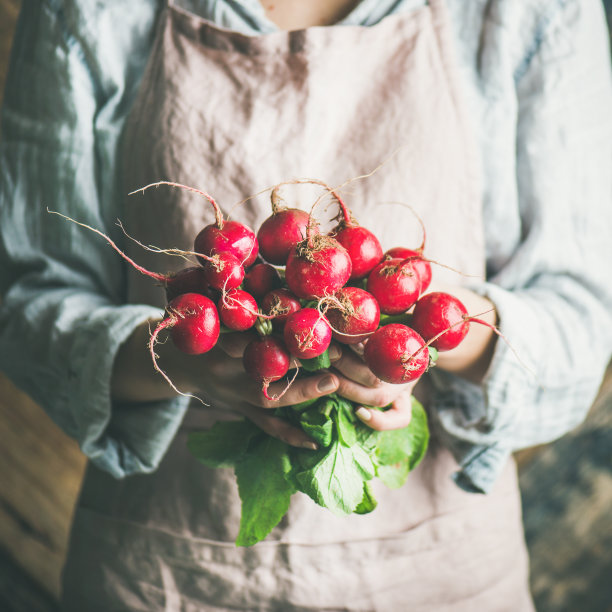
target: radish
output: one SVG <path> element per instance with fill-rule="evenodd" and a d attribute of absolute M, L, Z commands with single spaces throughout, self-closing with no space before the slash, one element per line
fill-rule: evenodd
<path fill-rule="evenodd" d="M 297 296 L 304 299 L 317 299 L 334 293 L 343 286 L 350 278 L 352 266 L 348 252 L 332 237 L 317 234 L 306 238 L 293 247 L 287 260 L 285 272 L 285 280 L 290 290 Z"/>
<path fill-rule="evenodd" d="M 367 291 L 375 297 L 379 304 L 381 312 L 391 315 L 403 313 L 410 309 L 418 299 L 420 291 L 420 280 L 410 260 L 393 259 L 384 261 L 374 268 L 368 277 L 367 284 Z"/>
<path fill-rule="evenodd" d="M 261 255 L 266 261 L 276 265 L 285 265 L 290 250 L 300 241 L 304 239 L 309 221 L 309 213 L 293 208 L 279 210 L 265 220 L 260 227 L 257 236 Z"/>
<path fill-rule="evenodd" d="M 332 330 L 325 316 L 316 309 L 312 308 L 304 308 L 289 315 L 286 321 L 283 332 L 285 343 L 290 352 L 298 358 L 309 359 L 316 357 L 324 353 L 330 345 L 332 337 Z"/>
<path fill-rule="evenodd" d="M 430 285 L 432 277 L 432 272 L 430 262 L 423 257 L 422 248 L 414 250 L 403 247 L 395 247 L 389 250 L 383 255 L 387 259 L 395 259 L 399 258 L 403 260 L 411 260 L 414 269 L 418 276 L 420 281 L 420 294 L 422 295 Z"/>
<path fill-rule="evenodd" d="M 198 256 L 204 271 L 202 288 L 208 283 L 213 289 L 222 290 L 228 290 L 238 287 L 244 278 L 244 270 L 239 260 L 230 253 L 217 254 L 213 256 L 191 253 Z M 171 275 L 154 272 L 142 267 L 124 253 L 109 236 L 94 228 L 55 211 L 48 212 L 58 215 L 80 226 L 87 228 L 105 239 L 112 248 L 126 261 L 140 273 L 160 282 L 165 286 L 167 295 L 178 295 L 185 292 L 185 288 L 195 288 L 189 284 L 200 276 L 192 271 L 197 268 L 191 268 Z M 185 255 L 189 252 L 172 249 L 168 252 Z"/>
<path fill-rule="evenodd" d="M 243 266 L 248 267 L 255 261 L 258 253 L 258 239 L 250 228 L 236 221 L 219 221 L 215 224 L 204 227 L 196 237 L 194 243 L 194 251 L 209 256 L 228 253 L 233 254 Z"/>
<path fill-rule="evenodd" d="M 166 292 L 166 297 L 168 301 L 184 293 L 199 293 L 207 295 L 209 285 L 206 277 L 206 273 L 205 269 L 199 266 L 192 266 L 181 270 L 174 274 L 170 275 L 164 283 Z"/>
<path fill-rule="evenodd" d="M 271 291 L 264 296 L 261 302 L 261 308 L 263 313 L 271 317 L 273 326 L 277 329 L 282 328 L 290 314 L 299 310 L 303 307 L 295 295 L 285 288 L 279 288 Z"/>
<path fill-rule="evenodd" d="M 417 332 L 405 325 L 399 324 L 390 324 L 378 329 L 368 340 L 365 345 L 364 356 L 365 362 L 375 375 L 383 381 L 394 384 L 403 384 L 417 379 L 426 371 L 429 365 L 429 352 L 424 341 Z"/>
<path fill-rule="evenodd" d="M 221 252 L 205 258 L 203 264 L 208 282 L 211 287 L 220 291 L 226 291 L 237 288 L 242 283 L 245 273 L 244 269 L 239 260 L 235 255 L 230 252 Z"/>
<path fill-rule="evenodd" d="M 373 296 L 361 288 L 348 286 L 341 289 L 332 298 L 324 298 L 324 311 L 333 330 L 333 337 L 338 341 L 345 344 L 356 344 L 365 340 L 377 329 L 380 319 L 380 311 L 378 303 Z"/>
<path fill-rule="evenodd" d="M 256 322 L 258 315 L 258 307 L 254 297 L 245 291 L 238 289 L 234 289 L 223 294 L 217 305 L 219 316 L 223 324 L 230 329 L 236 331 L 244 331 L 252 327 Z"/>
<path fill-rule="evenodd" d="M 196 293 L 186 293 L 175 298 L 167 305 L 165 318 L 159 324 L 151 335 L 150 347 L 152 353 L 154 344 L 159 333 L 162 329 L 169 328 L 172 341 L 179 350 L 188 354 L 202 354 L 213 348 L 217 341 L 220 331 L 219 317 L 214 303 L 206 296 Z"/>
<path fill-rule="evenodd" d="M 411 326 L 432 346 L 440 351 L 450 350 L 459 345 L 469 330 L 469 319 L 466 308 L 459 299 L 447 293 L 441 292 L 432 292 L 420 298 L 417 302 L 411 320 Z"/>
<path fill-rule="evenodd" d="M 132 191 L 129 195 L 162 185 L 166 185 L 176 187 L 199 194 L 206 198 L 214 209 L 216 223 L 207 226 L 197 235 L 195 240 L 194 251 L 206 256 L 228 252 L 234 254 L 241 264 L 248 267 L 255 261 L 258 253 L 258 245 L 256 236 L 250 228 L 236 221 L 224 221 L 222 212 L 219 206 L 212 196 L 201 190 L 178 183 L 166 181 L 160 181 Z"/>
<path fill-rule="evenodd" d="M 276 269 L 271 265 L 262 263 L 258 263 L 253 266 L 246 272 L 244 280 L 245 289 L 255 297 L 260 298 L 272 290 L 281 286 L 282 282 Z"/>
<path fill-rule="evenodd" d="M 371 271 L 381 260 L 383 256 L 382 248 L 378 239 L 371 231 L 363 227 L 356 225 L 347 225 L 335 230 L 331 233 L 337 241 L 346 249 L 350 257 L 352 264 L 351 280 L 357 280 L 363 278 L 368 275 Z"/>
<path fill-rule="evenodd" d="M 281 397 L 277 396 L 272 397 L 268 395 L 268 388 L 270 383 L 280 379 L 288 372 L 290 364 L 290 355 L 280 339 L 270 336 L 264 336 L 251 341 L 246 347 L 243 356 L 243 365 L 246 372 L 257 381 L 262 383 L 262 392 L 267 399 L 275 400 Z"/>
<path fill-rule="evenodd" d="M 337 227 L 330 233 L 348 252 L 352 265 L 351 280 L 358 280 L 368 275 L 371 271 L 381 260 L 383 256 L 382 248 L 378 239 L 371 231 L 358 225 L 343 201 L 336 191 L 326 186 L 330 192 L 336 199 L 340 208 L 340 214 L 341 220 Z"/>

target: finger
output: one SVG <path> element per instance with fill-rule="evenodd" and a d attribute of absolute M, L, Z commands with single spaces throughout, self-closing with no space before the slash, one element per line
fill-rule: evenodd
<path fill-rule="evenodd" d="M 341 357 L 333 363 L 333 367 L 347 378 L 363 386 L 374 388 L 380 387 L 385 384 L 381 380 L 377 378 L 371 370 L 360 357 L 351 351 L 344 351 Z"/>
<path fill-rule="evenodd" d="M 237 332 L 235 333 L 226 333 L 221 335 L 217 343 L 218 347 L 229 356 L 235 358 L 242 358 L 246 346 L 257 336 L 252 332 Z"/>
<path fill-rule="evenodd" d="M 292 383 L 282 382 L 277 382 L 268 386 L 268 397 L 276 399 L 268 399 L 261 393 L 259 399 L 258 406 L 269 409 L 297 404 L 312 399 L 327 395 L 337 390 L 339 385 L 339 380 L 337 375 L 327 373 L 293 381 Z M 249 400 L 252 404 L 252 399 Z"/>
<path fill-rule="evenodd" d="M 349 345 L 350 349 L 358 355 L 363 356 L 364 354 L 365 348 L 365 344 L 364 342 L 360 342 L 356 344 Z"/>
<path fill-rule="evenodd" d="M 412 408 L 411 396 L 408 392 L 397 397 L 388 411 L 381 411 L 365 407 L 360 407 L 354 412 L 363 423 L 378 431 L 383 431 L 404 428 L 411 422 Z"/>
<path fill-rule="evenodd" d="M 240 411 L 261 429 L 270 435 L 292 446 L 313 450 L 317 450 L 318 446 L 315 442 L 300 429 L 291 425 L 282 419 L 269 414 L 265 409 L 259 408 L 253 406 L 245 405 Z"/>
<path fill-rule="evenodd" d="M 398 395 L 404 392 L 406 387 L 403 385 L 394 385 L 386 383 L 382 383 L 375 387 L 370 387 L 356 382 L 342 375 L 338 375 L 339 384 L 337 392 L 341 396 L 358 404 L 380 407 L 384 407 L 392 403 Z"/>

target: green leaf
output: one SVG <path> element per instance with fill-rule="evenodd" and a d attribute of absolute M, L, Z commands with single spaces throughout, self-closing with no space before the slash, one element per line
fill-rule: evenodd
<path fill-rule="evenodd" d="M 376 474 L 389 488 L 399 488 L 404 484 L 409 473 L 422 460 L 427 448 L 429 436 L 426 413 L 421 404 L 413 397 L 412 406 L 412 418 L 410 424 L 405 428 L 397 430 L 382 432 L 379 438 L 376 452 L 377 464 Z"/>
<path fill-rule="evenodd" d="M 239 421 L 218 421 L 210 430 L 190 433 L 188 437 L 187 446 L 192 455 L 204 464 L 210 467 L 231 467 L 244 456 L 252 439 L 262 431 L 251 422 L 246 420 Z"/>
<path fill-rule="evenodd" d="M 326 406 L 320 404 L 314 406 L 302 413 L 300 420 L 300 424 L 303 430 L 309 435 L 321 446 L 326 447 L 330 445 L 332 441 L 333 429 L 333 422 L 325 410 Z"/>
<path fill-rule="evenodd" d="M 333 417 L 336 424 L 337 429 L 340 442 L 346 446 L 351 447 L 357 443 L 357 436 L 355 424 L 356 418 L 354 413 L 352 404 L 341 398 L 339 398 L 337 402 L 337 409 Z"/>
<path fill-rule="evenodd" d="M 236 464 L 235 470 L 242 507 L 239 532 L 236 542 L 236 546 L 251 546 L 264 539 L 288 511 L 290 499 L 296 489 L 288 477 L 291 467 L 286 444 L 272 437 L 267 437 L 256 446 Z"/>
<path fill-rule="evenodd" d="M 318 402 L 322 398 L 313 398 L 297 404 L 295 404 L 289 407 L 292 411 L 297 412 L 301 412 L 305 410 L 309 407 Z"/>
<path fill-rule="evenodd" d="M 412 403 L 412 416 L 410 424 L 406 428 L 382 432 L 378 439 L 377 454 L 378 462 L 382 465 L 393 465 L 404 460 L 408 460 L 410 469 L 415 468 L 424 455 L 428 444 L 429 434 L 425 410 L 417 400 L 413 398 Z"/>
<path fill-rule="evenodd" d="M 336 514 L 343 515 L 352 513 L 362 500 L 363 496 L 363 481 L 371 479 L 374 475 L 374 466 L 368 454 L 358 446 L 349 448 L 341 444 L 338 440 L 334 440 L 329 448 L 313 453 L 318 460 L 310 469 L 297 473 L 296 478 L 301 490 L 312 498 L 315 502 Z"/>
<path fill-rule="evenodd" d="M 410 324 L 411 316 L 407 313 L 400 313 L 402 314 L 393 315 L 381 314 L 380 317 L 379 326 L 383 326 L 394 323 L 399 323 L 403 324 L 408 325 Z"/>
<path fill-rule="evenodd" d="M 376 431 L 362 423 L 358 422 L 355 426 L 355 429 L 358 443 L 363 450 L 369 454 L 375 453 L 379 438 L 383 432 Z"/>
<path fill-rule="evenodd" d="M 409 456 L 410 470 L 414 469 L 420 462 L 423 458 L 427 450 L 429 441 L 429 430 L 426 411 L 420 402 L 413 397 L 412 400 L 412 416 L 411 421 L 407 428 L 410 435 L 411 451 Z"/>
<path fill-rule="evenodd" d="M 395 489 L 402 487 L 405 483 L 410 470 L 409 461 L 406 459 L 393 465 L 381 465 L 377 466 L 377 476 L 388 488 Z"/>
<path fill-rule="evenodd" d="M 439 354 L 438 350 L 434 347 L 430 345 L 428 348 L 430 363 L 434 363 L 437 361 Z"/>
<path fill-rule="evenodd" d="M 329 368 L 331 366 L 331 362 L 329 356 L 329 352 L 327 349 L 324 353 L 316 357 L 309 359 L 300 359 L 300 363 L 304 370 L 311 372 Z"/>
<path fill-rule="evenodd" d="M 354 512 L 358 514 L 367 514 L 373 511 L 377 506 L 377 501 L 374 496 L 370 483 L 368 481 L 364 482 L 363 497 L 361 502 L 359 503 Z"/>

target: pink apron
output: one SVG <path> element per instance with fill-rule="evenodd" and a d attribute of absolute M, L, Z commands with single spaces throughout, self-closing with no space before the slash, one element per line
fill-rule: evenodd
<path fill-rule="evenodd" d="M 483 274 L 484 254 L 477 150 L 460 94 L 446 13 L 442 0 L 432 0 L 425 8 L 389 17 L 373 27 L 335 26 L 249 37 L 220 28 L 171 4 L 164 13 L 139 95 L 128 122 L 125 143 L 126 192 L 159 180 L 172 180 L 209 191 L 232 217 L 257 228 L 270 213 L 268 194 L 235 206 L 247 196 L 287 179 L 309 176 L 335 185 L 384 165 L 373 175 L 350 184 L 343 193 L 357 219 L 382 239 L 383 247 L 419 245 L 420 228 L 408 208 L 387 202 L 400 200 L 415 207 L 428 229 L 427 255 L 471 274 Z M 157 473 L 118 481 L 90 467 L 75 518 L 64 582 L 65 607 L 70 610 L 296 610 L 533 611 L 527 585 L 527 564 L 515 467 L 510 462 L 489 496 L 464 493 L 449 478 L 458 467 L 447 450 L 435 444 L 403 488 L 393 491 L 375 486 L 379 507 L 367 516 L 336 517 L 301 494 L 294 495 L 289 513 L 265 541 L 249 549 L 234 547 L 241 510 L 232 470 L 205 468 L 191 457 L 185 447 L 187 432 L 209 426 L 222 411 L 192 407 Z M 127 199 L 122 221 L 144 243 L 190 250 L 196 233 L 214 217 L 205 200 L 182 190 L 163 187 Z M 129 272 L 129 301 L 164 305 L 164 293 L 149 280 Z M 183 267 L 181 260 L 135 249 L 130 254 L 145 266 L 162 271 Z M 306 208 L 313 202 L 313 193 L 302 187 L 283 192 Z M 457 283 L 458 275 L 436 267 L 436 280 Z"/>

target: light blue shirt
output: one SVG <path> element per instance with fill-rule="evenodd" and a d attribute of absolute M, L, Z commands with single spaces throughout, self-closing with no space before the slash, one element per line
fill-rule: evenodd
<path fill-rule="evenodd" d="M 526 0 L 522 1 L 448 0 L 461 74 L 481 149 L 488 281 L 473 288 L 495 302 L 506 342 L 498 342 L 492 365 L 481 387 L 436 369 L 431 373 L 436 387 L 432 418 L 460 464 L 456 482 L 467 490 L 488 491 L 513 450 L 558 438 L 582 420 L 594 398 L 612 350 L 612 86 L 605 16 L 598 0 Z M 146 404 L 120 405 L 110 399 L 110 378 L 116 351 L 139 323 L 162 313 L 147 305 L 125 305 L 125 266 L 113 250 L 87 232 L 46 212 L 47 206 L 103 230 L 121 243 L 123 238 L 114 221 L 121 217 L 117 154 L 123 124 L 137 90 L 163 3 L 159 0 L 89 2 L 73 0 L 24 0 L 15 40 L 3 110 L 0 149 L 0 286 L 3 302 L 0 314 L 0 368 L 20 387 L 29 393 L 81 447 L 96 465 L 118 477 L 156 469 L 186 410 L 185 398 Z M 183 6 L 223 26 L 254 35 L 275 30 L 256 0 L 183 0 Z M 389 14 L 421 6 L 422 0 L 363 0 L 342 23 L 371 26 Z"/>

